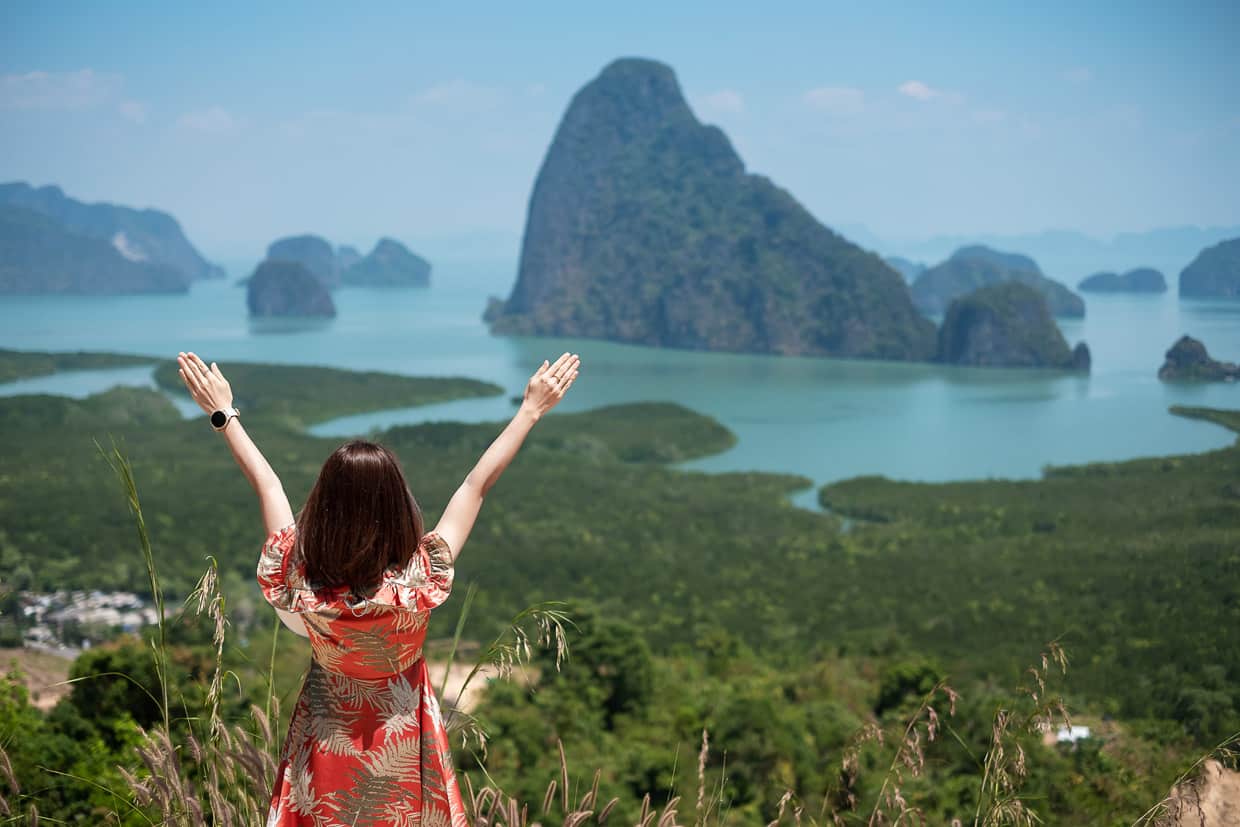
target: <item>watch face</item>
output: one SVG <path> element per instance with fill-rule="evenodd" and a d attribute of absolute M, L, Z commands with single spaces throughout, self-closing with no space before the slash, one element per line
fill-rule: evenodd
<path fill-rule="evenodd" d="M 228 418 L 224 411 L 217 410 L 211 414 L 211 422 L 214 427 L 221 428 L 225 426 Z"/>

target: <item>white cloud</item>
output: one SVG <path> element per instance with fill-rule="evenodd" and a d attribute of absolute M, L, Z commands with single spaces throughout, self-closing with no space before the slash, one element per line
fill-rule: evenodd
<path fill-rule="evenodd" d="M 125 100 L 120 103 L 117 108 L 118 112 L 124 117 L 132 122 L 140 125 L 146 123 L 148 112 L 147 106 L 140 102 L 132 100 Z"/>
<path fill-rule="evenodd" d="M 900 94 L 922 101 L 928 101 L 942 96 L 943 92 L 930 86 L 922 81 L 916 80 L 911 80 L 901 84 L 898 88 Z"/>
<path fill-rule="evenodd" d="M 744 111 L 745 105 L 744 98 L 741 93 L 731 89 L 721 89 L 699 98 L 699 106 L 705 113 L 714 114 L 738 114 Z"/>
<path fill-rule="evenodd" d="M 241 122 L 224 108 L 217 105 L 206 109 L 187 112 L 177 119 L 176 125 L 181 128 L 214 135 L 225 135 L 234 134 L 240 130 Z"/>
<path fill-rule="evenodd" d="M 0 75 L 0 109 L 80 110 L 99 106 L 115 96 L 120 88 L 122 80 L 120 75 L 96 72 L 90 68 L 72 72 L 51 72 L 37 71 Z"/>
<path fill-rule="evenodd" d="M 860 110 L 863 106 L 865 97 L 862 90 L 850 87 L 842 87 L 824 86 L 808 90 L 803 96 L 803 101 L 812 108 L 842 114 L 852 113 Z"/>
<path fill-rule="evenodd" d="M 1087 83 L 1093 79 L 1093 71 L 1087 67 L 1072 67 L 1062 72 L 1061 77 L 1066 81 L 1077 84 L 1082 84 Z"/>

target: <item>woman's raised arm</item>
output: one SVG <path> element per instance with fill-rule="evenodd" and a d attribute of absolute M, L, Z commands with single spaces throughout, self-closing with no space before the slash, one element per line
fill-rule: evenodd
<path fill-rule="evenodd" d="M 293 523 L 293 514 L 280 480 L 257 447 L 250 438 L 238 418 L 230 417 L 220 432 L 227 443 L 237 463 L 258 496 L 266 532 L 270 534 Z M 217 411 L 230 409 L 233 404 L 233 395 L 229 384 L 216 364 L 212 363 L 209 367 L 193 352 L 183 352 L 178 355 L 180 375 L 193 399 L 208 416 Z"/>
<path fill-rule="evenodd" d="M 544 361 L 527 384 L 521 406 L 511 421 L 487 449 L 450 500 L 434 530 L 448 544 L 453 561 L 458 556 L 473 527 L 485 496 L 517 453 L 527 435 L 543 414 L 552 409 L 563 397 L 578 375 L 581 359 L 575 354 L 565 353 L 553 364 Z"/>

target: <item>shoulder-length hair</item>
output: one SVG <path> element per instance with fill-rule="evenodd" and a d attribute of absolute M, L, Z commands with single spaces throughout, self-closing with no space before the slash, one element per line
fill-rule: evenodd
<path fill-rule="evenodd" d="M 408 486 L 396 456 L 384 446 L 369 441 L 357 440 L 344 444 L 328 457 L 297 519 L 297 540 L 310 584 L 314 589 L 347 586 L 356 594 L 367 594 L 378 586 L 387 567 L 406 567 L 424 535 L 422 513 Z"/>

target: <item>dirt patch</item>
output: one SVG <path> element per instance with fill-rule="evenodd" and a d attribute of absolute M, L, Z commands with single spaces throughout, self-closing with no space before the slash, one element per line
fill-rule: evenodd
<path fill-rule="evenodd" d="M 70 686 L 64 683 L 68 678 L 72 660 L 44 651 L 22 648 L 0 648 L 0 669 L 8 673 L 15 666 L 21 674 L 30 696 L 31 704 L 43 711 L 47 711 L 69 692 Z"/>
<path fill-rule="evenodd" d="M 1206 761 L 1199 776 L 1174 788 L 1169 796 L 1165 820 L 1160 822 L 1174 827 L 1240 827 L 1240 772 L 1226 768 L 1217 761 L 1211 759 Z"/>

